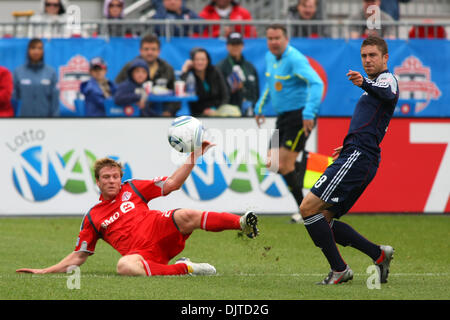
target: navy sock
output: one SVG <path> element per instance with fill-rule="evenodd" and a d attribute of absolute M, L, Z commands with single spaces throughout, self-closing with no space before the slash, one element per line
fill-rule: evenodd
<path fill-rule="evenodd" d="M 295 169 L 289 173 L 282 176 L 288 186 L 290 191 L 294 197 L 296 201 L 299 207 L 303 199 L 303 194 L 302 187 L 303 183 L 300 181 L 297 173 Z"/>
<path fill-rule="evenodd" d="M 320 248 L 327 259 L 330 265 L 332 270 L 340 272 L 346 270 L 346 263 L 342 258 L 337 247 L 334 239 L 333 234 L 328 223 L 324 217 L 321 213 L 304 218 L 304 224 L 307 230 L 315 245 Z"/>
<path fill-rule="evenodd" d="M 365 238 L 361 235 L 349 225 L 343 222 L 335 220 L 332 220 L 331 224 L 331 228 L 334 234 L 335 241 L 339 244 L 345 246 L 350 246 L 357 249 L 366 254 L 370 257 L 375 261 L 379 258 L 381 254 L 381 250 L 379 246 L 371 242 Z"/>

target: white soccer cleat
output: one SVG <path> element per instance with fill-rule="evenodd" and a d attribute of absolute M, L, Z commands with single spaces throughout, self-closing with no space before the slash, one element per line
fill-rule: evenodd
<path fill-rule="evenodd" d="M 386 283 L 389 273 L 390 268 L 390 264 L 393 258 L 394 250 L 394 248 L 388 245 L 380 245 L 380 250 L 381 248 L 382 253 L 379 259 L 378 260 L 380 261 L 374 261 L 374 264 L 379 267 L 380 275 L 380 283 Z"/>
<path fill-rule="evenodd" d="M 304 221 L 300 213 L 294 213 L 291 217 L 291 223 L 302 224 L 304 224 Z"/>
<path fill-rule="evenodd" d="M 327 277 L 322 281 L 316 284 L 321 285 L 334 285 L 343 283 L 353 279 L 353 272 L 347 264 L 345 271 L 339 272 L 331 270 Z"/>
<path fill-rule="evenodd" d="M 244 215 L 240 217 L 240 225 L 241 229 L 245 235 L 246 234 L 249 238 L 253 238 L 256 237 L 259 233 L 259 231 L 257 227 L 258 219 L 256 215 L 251 211 L 247 211 Z"/>
<path fill-rule="evenodd" d="M 188 270 L 188 274 L 191 275 L 212 275 L 216 274 L 216 270 L 215 267 L 207 263 L 196 263 L 192 262 L 189 258 L 184 257 L 179 259 L 175 262 L 175 264 L 182 263 L 186 264 Z"/>

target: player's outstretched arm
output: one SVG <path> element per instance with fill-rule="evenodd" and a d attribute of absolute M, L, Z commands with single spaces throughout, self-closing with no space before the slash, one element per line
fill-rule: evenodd
<path fill-rule="evenodd" d="M 193 169 L 197 159 L 213 146 L 216 145 L 208 141 L 203 141 L 201 149 L 199 149 L 191 153 L 184 164 L 180 167 L 165 181 L 164 186 L 164 195 L 167 195 L 173 191 L 180 189 L 190 174 Z"/>
<path fill-rule="evenodd" d="M 54 265 L 47 268 L 41 269 L 35 269 L 25 268 L 17 269 L 16 272 L 21 273 L 46 274 L 44 273 L 63 273 L 67 272 L 68 268 L 72 266 L 81 266 L 87 259 L 90 254 L 85 252 L 79 251 L 73 252 L 67 256 L 57 264 Z"/>

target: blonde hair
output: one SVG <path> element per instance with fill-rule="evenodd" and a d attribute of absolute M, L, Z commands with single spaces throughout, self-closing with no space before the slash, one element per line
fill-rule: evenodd
<path fill-rule="evenodd" d="M 114 167 L 119 168 L 121 177 L 123 177 L 123 168 L 122 164 L 110 158 L 104 157 L 106 158 L 103 158 L 96 160 L 93 167 L 94 169 L 95 178 L 98 180 L 99 178 L 99 174 L 101 169 L 105 167 Z"/>

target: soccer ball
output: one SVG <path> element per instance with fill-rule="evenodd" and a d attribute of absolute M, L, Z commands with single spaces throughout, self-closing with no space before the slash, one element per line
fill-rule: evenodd
<path fill-rule="evenodd" d="M 191 116 L 182 116 L 173 120 L 169 128 L 168 133 L 168 140 L 170 145 L 176 150 L 183 153 L 187 153 L 192 152 L 197 148 L 201 147 L 203 139 L 203 135 L 204 129 L 202 123 L 197 119 Z"/>

